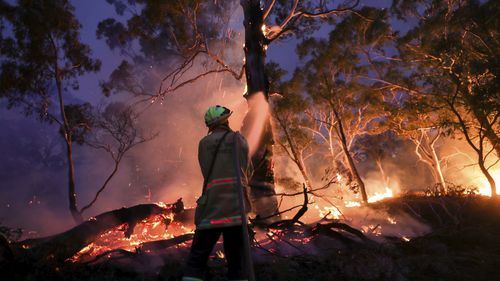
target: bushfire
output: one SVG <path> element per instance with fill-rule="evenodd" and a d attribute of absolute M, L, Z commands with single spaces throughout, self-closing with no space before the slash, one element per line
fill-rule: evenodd
<path fill-rule="evenodd" d="M 142 221 L 136 225 L 133 230 L 128 230 L 129 226 L 125 223 L 100 235 L 100 237 L 82 249 L 68 260 L 74 262 L 89 261 L 97 257 L 109 255 L 114 251 L 119 250 L 131 252 L 150 251 L 149 249 L 143 250 L 143 244 L 163 240 L 171 240 L 184 235 L 189 234 L 194 232 L 194 225 L 184 222 L 176 221 L 173 214 L 168 215 L 157 215 Z M 314 222 L 314 220 L 345 221 L 351 223 L 353 222 L 348 217 L 354 212 L 361 210 L 365 207 L 360 201 L 350 200 L 342 201 L 343 205 L 337 206 L 327 204 L 315 203 L 313 195 L 309 195 L 313 206 L 312 213 L 317 213 L 316 220 L 310 217 L 303 219 L 308 223 Z M 285 235 L 288 235 L 287 240 L 296 244 L 307 244 L 313 239 L 309 236 L 306 236 L 299 231 L 291 235 L 282 231 L 276 230 L 257 231 L 255 238 L 255 242 L 262 246 L 269 246 L 278 240 L 285 239 Z M 359 225 L 359 229 L 366 235 L 376 237 L 385 235 L 384 230 L 388 227 L 394 226 L 401 222 L 395 216 L 387 215 L 376 223 L 368 222 L 362 225 Z M 372 203 L 396 196 L 397 194 L 390 187 L 386 186 L 369 196 L 368 202 Z M 478 195 L 491 196 L 491 191 L 485 183 L 479 182 L 477 191 Z M 191 241 L 187 238 L 186 241 L 182 241 L 173 245 L 178 248 L 183 247 L 189 247 Z M 405 233 L 400 233 L 400 240 L 409 242 L 412 237 Z M 161 201 L 158 206 L 166 206 Z M 346 217 L 345 212 L 351 214 Z M 276 251 L 270 247 L 269 251 Z M 217 256 L 224 256 L 220 252 Z M 287 219 L 288 215 L 283 217 Z M 129 235 L 123 235 L 128 232 Z M 495 174 L 497 178 L 499 174 Z"/>

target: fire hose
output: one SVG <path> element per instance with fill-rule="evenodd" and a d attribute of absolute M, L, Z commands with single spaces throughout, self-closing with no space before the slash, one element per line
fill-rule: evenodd
<path fill-rule="evenodd" d="M 250 281 L 255 281 L 255 278 L 253 264 L 251 256 L 251 250 L 249 234 L 247 217 L 245 207 L 244 189 L 242 183 L 241 178 L 240 149 L 240 141 L 239 134 L 237 131 L 234 135 L 234 156 L 236 175 L 236 187 L 238 194 L 242 227 L 242 231 L 244 247 L 244 254 L 245 264 L 247 269 L 248 279 Z"/>

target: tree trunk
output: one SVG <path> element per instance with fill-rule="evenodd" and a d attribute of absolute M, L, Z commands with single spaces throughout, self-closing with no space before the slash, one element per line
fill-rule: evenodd
<path fill-rule="evenodd" d="M 458 122 L 467 142 L 473 150 L 477 153 L 478 159 L 478 164 L 482 172 L 489 182 L 492 193 L 491 196 L 493 199 L 497 197 L 496 190 L 496 184 L 493 178 L 489 172 L 485 165 L 485 158 L 483 153 L 484 145 L 483 140 L 480 135 L 479 145 L 477 148 L 469 134 L 468 128 L 465 122 L 458 111 L 455 107 L 453 103 L 449 103 L 450 108 L 457 118 Z"/>
<path fill-rule="evenodd" d="M 421 136 L 420 138 L 410 138 L 412 142 L 416 145 L 415 152 L 419 159 L 419 160 L 428 165 L 434 179 L 434 183 L 437 187 L 436 193 L 446 194 L 448 191 L 446 182 L 442 171 L 441 164 L 440 160 L 435 148 L 436 143 L 441 136 L 442 130 L 439 128 L 435 136 L 430 136 L 431 132 L 430 130 L 420 130 Z"/>
<path fill-rule="evenodd" d="M 81 223 L 83 220 L 83 218 L 77 207 L 76 196 L 75 181 L 74 166 L 72 146 L 72 142 L 71 129 L 68 122 L 67 117 L 65 113 L 65 105 L 62 90 L 62 86 L 61 75 L 59 67 L 56 61 L 55 66 L 55 76 L 59 106 L 60 113 L 63 125 L 62 124 L 61 132 L 64 138 L 66 146 L 68 171 L 68 191 L 69 209 L 71 214 L 73 218 L 76 223 Z"/>
<path fill-rule="evenodd" d="M 338 125 L 338 130 L 340 138 L 341 146 L 348 163 L 350 171 L 355 179 L 362 197 L 363 203 L 368 203 L 368 199 L 365 186 L 360 176 L 356 167 L 353 159 L 349 151 L 345 134 L 343 127 L 342 120 L 340 116 L 336 110 L 332 108 Z"/>
<path fill-rule="evenodd" d="M 376 160 L 375 158 L 375 162 L 378 168 L 383 180 L 385 187 L 389 187 L 389 179 L 383 168 L 382 164 L 382 160 L 381 158 L 377 158 Z"/>
<path fill-rule="evenodd" d="M 83 220 L 82 214 L 80 212 L 77 207 L 76 197 L 75 180 L 74 169 L 74 165 L 72 149 L 72 143 L 71 139 L 66 139 L 67 156 L 68 166 L 68 189 L 69 209 L 75 223 L 81 223 Z"/>
<path fill-rule="evenodd" d="M 494 179 L 491 175 L 487 168 L 486 168 L 484 160 L 482 156 L 482 154 L 479 158 L 478 163 L 481 170 L 484 175 L 487 179 L 491 189 L 491 198 L 495 199 L 497 197 L 496 188 L 496 184 Z"/>
<path fill-rule="evenodd" d="M 484 135 L 488 140 L 493 147 L 496 153 L 497 157 L 499 157 L 500 159 L 500 139 L 488 119 L 485 115 L 483 111 L 475 106 L 474 105 L 474 101 L 469 100 L 473 98 L 470 94 L 468 99 L 468 102 L 473 105 L 469 105 L 472 109 L 473 114 L 478 122 L 482 126 L 484 134 Z"/>
<path fill-rule="evenodd" d="M 284 132 L 291 151 L 292 160 L 297 166 L 300 172 L 307 187 L 307 188 L 312 189 L 312 184 L 307 172 L 303 159 L 302 152 L 298 150 L 287 128 L 286 124 L 283 124 L 278 118 L 278 121 Z"/>
<path fill-rule="evenodd" d="M 245 42 L 244 50 L 245 56 L 245 68 L 247 91 L 245 98 L 250 99 L 254 94 L 262 93 L 267 100 L 268 96 L 269 84 L 265 72 L 265 56 L 264 41 L 265 37 L 261 28 L 263 24 L 263 16 L 259 0 L 241 0 L 240 3 L 244 12 Z M 265 122 L 262 134 L 261 139 L 255 152 L 251 157 L 254 169 L 254 172 L 249 184 L 251 189 L 255 212 L 261 217 L 268 217 L 275 213 L 278 208 L 278 202 L 275 193 L 273 162 L 273 154 L 272 147 L 274 143 L 270 119 Z M 249 102 L 249 110 L 243 122 L 242 132 L 246 137 L 250 133 L 251 123 L 255 116 L 262 113 L 262 108 L 256 108 L 263 104 Z"/>
<path fill-rule="evenodd" d="M 446 182 L 441 168 L 441 164 L 439 158 L 437 154 L 434 146 L 434 142 L 429 146 L 432 156 L 433 167 L 434 171 L 436 180 L 439 185 L 440 189 L 440 193 L 441 192 L 445 194 L 448 192 Z"/>

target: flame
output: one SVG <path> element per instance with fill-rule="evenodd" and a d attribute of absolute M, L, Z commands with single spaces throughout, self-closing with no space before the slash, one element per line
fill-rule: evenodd
<path fill-rule="evenodd" d="M 356 207 L 360 207 L 361 205 L 361 203 L 356 201 L 345 201 L 344 203 L 345 207 L 350 208 Z"/>
<path fill-rule="evenodd" d="M 129 227 L 126 223 L 104 233 L 93 242 L 83 248 L 68 261 L 74 262 L 90 260 L 97 256 L 116 249 L 121 249 L 134 252 L 141 243 L 161 240 L 170 239 L 183 234 L 192 233 L 193 230 L 173 220 L 174 216 L 172 213 L 168 215 L 158 215 L 142 221 L 135 226 L 133 231 L 129 238 L 125 237 L 124 233 Z M 182 244 L 177 247 L 186 247 L 186 244 Z M 161 206 L 167 204 L 157 203 Z"/>
<path fill-rule="evenodd" d="M 387 217 L 387 221 L 391 224 L 397 224 L 397 222 L 396 218 L 392 217 Z"/>
<path fill-rule="evenodd" d="M 370 203 L 376 202 L 384 199 L 393 197 L 393 192 L 389 187 L 385 187 L 385 191 L 386 192 L 382 193 L 375 192 L 375 194 L 371 196 L 369 196 L 368 201 Z"/>
<path fill-rule="evenodd" d="M 377 192 L 370 196 L 368 196 L 368 202 L 371 203 L 379 201 L 388 198 L 394 197 L 394 193 L 393 192 L 389 187 L 385 187 L 385 192 L 381 193 Z M 344 201 L 344 206 L 348 208 L 360 207 L 361 203 L 357 201 Z"/>
<path fill-rule="evenodd" d="M 491 197 L 492 195 L 492 191 L 489 183 L 485 177 L 481 174 L 474 178 L 478 179 L 472 183 L 477 186 L 478 186 L 478 193 L 481 195 Z M 496 194 L 500 196 L 500 186 L 498 186 L 500 182 L 500 169 L 491 169 L 490 173 L 494 180 L 497 185 Z"/>
<path fill-rule="evenodd" d="M 381 236 L 382 234 L 382 226 L 380 225 L 368 224 L 370 225 L 365 225 L 361 226 L 361 231 L 364 233 L 368 234 L 372 234 L 376 236 Z"/>
<path fill-rule="evenodd" d="M 319 217 L 322 218 L 331 219 L 335 219 L 337 220 L 341 218 L 342 214 L 338 208 L 334 206 L 327 206 L 321 207 L 317 205 L 315 205 L 315 209 L 317 209 L 319 213 Z"/>
<path fill-rule="evenodd" d="M 342 175 L 340 173 L 336 173 L 336 178 L 338 182 L 341 182 L 342 180 Z"/>

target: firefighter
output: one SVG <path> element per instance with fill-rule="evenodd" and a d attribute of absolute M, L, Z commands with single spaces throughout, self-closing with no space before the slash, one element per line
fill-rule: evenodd
<path fill-rule="evenodd" d="M 228 264 L 228 280 L 247 280 L 247 273 L 245 269 L 244 247 L 242 221 L 242 214 L 239 202 L 238 188 L 244 188 L 245 206 L 246 214 L 250 209 L 250 204 L 247 193 L 248 187 L 247 170 L 249 166 L 248 153 L 248 145 L 244 137 L 230 129 L 228 119 L 233 112 L 224 106 L 210 106 L 205 115 L 205 123 L 209 130 L 208 134 L 199 142 L 198 153 L 199 164 L 204 178 L 202 194 L 197 201 L 197 207 L 195 213 L 195 222 L 196 228 L 184 276 L 182 280 L 187 281 L 194 281 L 203 280 L 209 256 L 222 233 L 223 239 L 225 256 Z M 240 165 L 240 177 L 237 177 L 234 153 L 239 153 Z M 241 178 L 241 184 L 237 183 L 237 178 Z M 236 141 L 239 145 L 235 146 Z"/>

